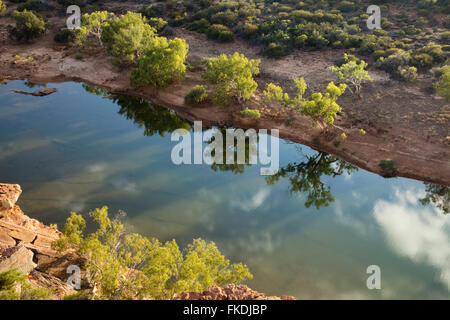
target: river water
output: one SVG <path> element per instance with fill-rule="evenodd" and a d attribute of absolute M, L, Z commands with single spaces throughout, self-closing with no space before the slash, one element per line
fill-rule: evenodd
<path fill-rule="evenodd" d="M 134 231 L 163 240 L 176 239 L 181 245 L 199 237 L 215 242 L 221 251 L 234 262 L 242 262 L 248 265 L 255 278 L 245 283 L 254 289 L 270 295 L 293 295 L 300 299 L 450 299 L 450 218 L 438 198 L 449 189 L 404 178 L 386 179 L 357 168 L 336 158 L 301 145 L 280 140 L 280 174 L 270 177 L 260 176 L 260 166 L 176 165 L 171 162 L 171 151 L 176 143 L 171 141 L 171 132 L 178 128 L 191 129 L 191 124 L 169 110 L 140 99 L 107 94 L 78 83 L 48 84 L 58 89 L 57 93 L 44 97 L 27 96 L 11 93 L 11 89 L 35 90 L 40 87 L 21 81 L 14 81 L 0 87 L 0 182 L 21 184 L 24 193 L 18 201 L 25 213 L 46 223 L 56 223 L 61 227 L 71 211 L 84 213 L 107 204 L 112 214 L 123 209 Z M 379 266 L 381 273 L 381 290 L 368 290 L 366 283 L 368 266 Z"/>

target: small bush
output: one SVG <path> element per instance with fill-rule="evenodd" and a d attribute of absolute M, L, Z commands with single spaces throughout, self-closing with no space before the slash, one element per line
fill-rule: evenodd
<path fill-rule="evenodd" d="M 46 27 L 45 21 L 39 16 L 38 16 L 31 11 L 25 9 L 21 12 L 15 10 L 12 16 L 16 23 L 16 27 L 10 28 L 9 30 L 10 36 L 19 40 L 24 40 L 28 41 L 41 36 L 45 33 Z"/>
<path fill-rule="evenodd" d="M 208 38 L 222 42 L 229 42 L 234 40 L 234 35 L 232 31 L 227 27 L 223 25 L 218 24 L 214 24 L 212 25 L 211 25 L 207 32 L 207 34 Z"/>
<path fill-rule="evenodd" d="M 259 119 L 261 116 L 260 111 L 256 109 L 249 109 L 247 106 L 245 109 L 241 111 L 241 114 L 246 118 L 255 119 Z"/>
<path fill-rule="evenodd" d="M 199 104 L 203 102 L 207 99 L 208 95 L 206 88 L 202 85 L 196 85 L 191 89 L 185 97 L 185 104 Z"/>
<path fill-rule="evenodd" d="M 381 161 L 380 161 L 379 165 L 381 169 L 382 169 L 384 174 L 382 175 L 385 177 L 393 177 L 397 176 L 398 172 L 398 170 L 396 167 L 395 162 L 391 159 L 386 159 Z"/>
<path fill-rule="evenodd" d="M 73 30 L 66 28 L 61 28 L 54 36 L 54 41 L 58 43 L 67 43 L 72 42 L 75 38 L 75 34 L 73 31 Z"/>
<path fill-rule="evenodd" d="M 417 68 L 413 67 L 404 67 L 406 68 L 399 67 L 397 73 L 399 77 L 401 80 L 411 82 L 417 79 Z"/>
<path fill-rule="evenodd" d="M 271 43 L 264 49 L 264 53 L 267 57 L 274 58 L 278 58 L 282 57 L 286 55 L 287 48 L 283 45 L 278 43 Z"/>

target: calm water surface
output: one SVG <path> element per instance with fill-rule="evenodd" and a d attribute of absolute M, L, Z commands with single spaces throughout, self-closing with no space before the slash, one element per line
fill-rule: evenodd
<path fill-rule="evenodd" d="M 18 203 L 26 213 L 46 223 L 57 223 L 60 227 L 71 211 L 86 213 L 93 208 L 108 205 L 112 214 L 121 209 L 127 212 L 130 223 L 137 232 L 164 240 L 175 238 L 181 245 L 199 237 L 216 242 L 220 249 L 235 262 L 247 263 L 255 277 L 247 285 L 271 295 L 293 295 L 302 299 L 388 299 L 407 299 L 450 299 L 450 217 L 439 205 L 421 203 L 420 199 L 430 199 L 431 192 L 448 190 L 416 181 L 398 178 L 387 180 L 304 146 L 280 140 L 280 174 L 270 179 L 259 175 L 260 166 L 233 167 L 201 165 L 177 166 L 170 161 L 171 150 L 175 143 L 170 141 L 170 133 L 177 128 L 190 128 L 190 124 L 169 110 L 138 99 L 102 94 L 77 83 L 52 84 L 59 92 L 46 97 L 25 96 L 12 93 L 12 89 L 31 90 L 21 80 L 0 86 L 0 182 L 20 184 L 24 192 Z M 379 265 L 382 273 L 382 290 L 368 290 L 366 285 L 368 265 Z"/>

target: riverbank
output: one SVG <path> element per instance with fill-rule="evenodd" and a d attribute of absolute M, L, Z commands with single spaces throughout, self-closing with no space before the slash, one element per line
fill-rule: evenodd
<path fill-rule="evenodd" d="M 297 52 L 283 59 L 275 60 L 258 57 L 257 49 L 240 40 L 227 44 L 220 44 L 207 40 L 203 35 L 176 28 L 174 36 L 185 38 L 190 47 L 188 63 L 193 64 L 200 59 L 223 53 L 241 52 L 250 58 L 261 58 L 261 74 L 257 79 L 259 87 L 256 93 L 244 106 L 235 104 L 225 108 L 209 103 L 199 107 L 184 105 L 184 96 L 194 85 L 205 84 L 200 71 L 188 71 L 184 79 L 163 89 L 149 87 L 139 90 L 132 88 L 129 83 L 130 69 L 120 69 L 113 64 L 112 58 L 101 49 L 82 54 L 82 60 L 77 54 L 80 49 L 57 44 L 53 41 L 51 32 L 32 44 L 15 44 L 6 38 L 6 25 L 12 22 L 3 16 L 0 20 L 2 49 L 0 60 L 0 79 L 25 79 L 39 83 L 77 81 L 109 90 L 114 93 L 121 93 L 141 97 L 176 111 L 183 117 L 191 121 L 200 120 L 207 126 L 230 126 L 244 128 L 278 129 L 281 138 L 306 145 L 318 150 L 333 154 L 363 169 L 385 176 L 391 176 L 392 172 L 382 168 L 379 164 L 386 160 L 393 164 L 397 176 L 450 186 L 450 132 L 450 107 L 443 98 L 425 92 L 432 76 L 422 75 L 416 83 L 407 84 L 389 79 L 386 73 L 375 70 L 368 70 L 375 81 L 364 87 L 362 99 L 347 93 L 337 101 L 344 110 L 336 121 L 336 127 L 324 132 L 317 128 L 312 128 L 310 120 L 298 114 L 289 114 L 277 106 L 265 104 L 261 94 L 268 82 L 278 83 L 292 91 L 292 77 L 303 76 L 312 91 L 323 91 L 329 81 L 335 80 L 328 67 L 343 54 L 343 50 L 331 50 L 316 52 Z M 261 111 L 261 119 L 250 120 L 243 117 L 240 112 L 246 106 Z M 14 56 L 25 57 L 32 56 L 34 61 L 16 62 Z M 344 140 L 339 137 L 344 131 L 348 137 Z M 55 17 L 53 22 L 56 26 L 60 19 Z M 364 129 L 366 134 L 361 134 L 359 129 Z"/>

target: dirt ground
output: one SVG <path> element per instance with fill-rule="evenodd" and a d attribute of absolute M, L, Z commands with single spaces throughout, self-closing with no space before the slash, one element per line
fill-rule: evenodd
<path fill-rule="evenodd" d="M 184 105 L 184 96 L 196 84 L 205 83 L 200 72 L 187 72 L 185 79 L 164 89 L 148 88 L 136 90 L 129 86 L 130 69 L 122 70 L 114 66 L 111 58 L 101 50 L 95 50 L 88 53 L 83 52 L 83 60 L 75 60 L 75 54 L 81 49 L 55 44 L 51 30 L 42 38 L 30 44 L 17 44 L 8 39 L 6 25 L 13 23 L 8 18 L 0 17 L 0 79 L 28 79 L 33 82 L 49 82 L 78 81 L 105 88 L 117 93 L 124 93 L 144 97 L 156 103 L 175 110 L 189 120 L 202 120 L 205 125 L 228 125 L 236 127 L 278 129 L 282 138 L 307 145 L 319 150 L 331 153 L 364 169 L 383 175 L 385 174 L 379 165 L 381 160 L 393 159 L 399 176 L 450 186 L 450 105 L 442 98 L 430 92 L 431 75 L 422 74 L 415 83 L 403 83 L 390 79 L 386 73 L 372 69 L 368 70 L 374 81 L 364 86 L 361 98 L 356 97 L 348 91 L 337 101 L 344 110 L 335 123 L 337 127 L 324 132 L 318 128 L 312 128 L 310 120 L 298 114 L 291 114 L 275 105 L 269 105 L 263 101 L 262 92 L 268 82 L 278 83 L 293 93 L 293 77 L 304 77 L 309 86 L 307 94 L 313 91 L 324 91 L 328 82 L 336 80 L 328 68 L 343 54 L 344 50 L 330 50 L 311 52 L 297 51 L 282 59 L 276 60 L 260 57 L 258 48 L 238 39 L 231 43 L 222 44 L 210 41 L 203 35 L 181 29 L 174 29 L 174 35 L 185 39 L 190 47 L 188 64 L 198 59 L 237 51 L 243 53 L 248 57 L 261 59 L 261 73 L 257 78 L 259 87 L 253 98 L 246 102 L 245 106 L 260 109 L 262 116 L 259 120 L 244 119 L 240 113 L 242 105 L 231 105 L 225 108 L 212 104 L 195 108 Z M 64 22 L 63 17 L 51 17 L 52 31 Z M 14 63 L 15 55 L 23 57 L 33 56 L 35 61 Z M 348 139 L 340 139 L 341 132 L 346 132 Z M 358 131 L 362 128 L 368 133 L 363 135 Z M 337 147 L 335 140 L 342 140 Z"/>

